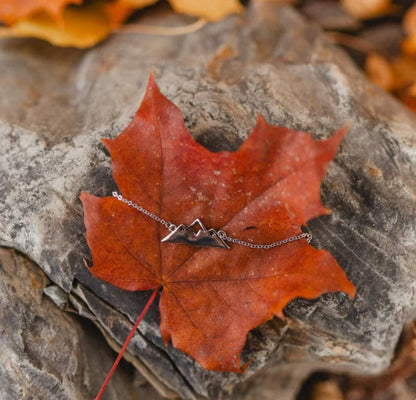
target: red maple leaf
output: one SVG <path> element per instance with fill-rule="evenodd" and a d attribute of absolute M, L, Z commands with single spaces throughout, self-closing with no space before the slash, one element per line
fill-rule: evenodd
<path fill-rule="evenodd" d="M 329 252 L 315 249 L 303 238 L 269 249 L 255 249 L 230 243 L 231 250 L 209 247 L 197 247 L 185 244 L 161 243 L 161 239 L 169 233 L 166 227 L 114 197 L 98 198 L 83 192 L 81 199 L 84 207 L 87 238 L 93 257 L 92 274 L 120 288 L 131 291 L 163 288 L 160 299 L 161 333 L 165 342 L 172 340 L 172 345 L 190 355 L 207 369 L 242 372 L 240 354 L 250 330 L 275 316 L 281 317 L 284 306 L 295 297 L 314 298 L 326 292 L 343 291 L 354 297 L 355 288 Z M 329 212 L 320 202 L 320 184 L 328 164 L 334 156 L 347 129 L 343 128 L 326 141 L 315 141 L 306 133 L 268 125 L 260 116 L 253 132 L 238 151 L 213 153 L 194 141 L 185 128 L 181 111 L 161 94 L 151 75 L 144 99 L 132 122 L 119 136 L 112 140 L 103 140 L 112 157 L 114 177 L 124 197 L 175 225 L 191 223 L 199 217 L 207 227 L 225 231 L 230 236 L 254 243 L 269 243 L 300 234 L 300 227 L 310 219 Z"/>

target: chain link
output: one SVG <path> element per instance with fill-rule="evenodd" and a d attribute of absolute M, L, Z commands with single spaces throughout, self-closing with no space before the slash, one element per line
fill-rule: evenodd
<path fill-rule="evenodd" d="M 240 245 L 254 249 L 268 249 L 276 247 L 290 242 L 299 240 L 305 237 L 309 244 L 312 239 L 312 234 L 308 233 L 302 233 L 298 235 L 286 238 L 282 240 L 267 244 L 252 243 L 228 236 L 223 230 L 219 230 L 217 233 L 220 238 L 225 241 Z M 120 194 L 114 191 L 112 194 L 116 199 L 132 207 L 138 211 L 151 218 L 157 222 L 163 225 L 170 231 L 174 231 L 177 227 L 176 225 L 169 222 L 151 212 L 139 205 L 125 198 Z"/>
<path fill-rule="evenodd" d="M 113 197 L 114 197 L 120 201 L 134 208 L 138 211 L 144 214 L 153 219 L 159 223 L 163 225 L 172 232 L 176 229 L 176 225 L 173 224 L 154 214 L 148 210 L 137 204 L 125 198 L 120 194 L 119 195 L 116 191 L 112 192 Z"/>
<path fill-rule="evenodd" d="M 302 233 L 298 235 L 286 238 L 282 240 L 267 244 L 263 244 L 248 242 L 244 241 L 240 239 L 231 237 L 227 235 L 223 230 L 218 231 L 218 236 L 222 239 L 229 242 L 240 245 L 252 248 L 253 249 L 268 249 L 276 247 L 290 242 L 299 240 L 305 237 L 309 244 L 312 239 L 312 234 L 308 233 Z"/>

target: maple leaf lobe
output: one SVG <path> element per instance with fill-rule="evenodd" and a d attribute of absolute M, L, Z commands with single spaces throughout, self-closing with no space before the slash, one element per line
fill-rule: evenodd
<path fill-rule="evenodd" d="M 165 342 L 172 340 L 172 344 L 194 358 L 206 369 L 241 372 L 248 366 L 241 366 L 240 354 L 249 331 L 276 315 L 282 317 L 284 306 L 296 297 L 313 298 L 327 292 L 342 291 L 353 297 L 356 289 L 328 251 L 315 249 L 303 239 L 265 250 L 233 245 L 230 250 L 208 247 L 202 248 L 159 241 L 168 233 L 165 227 L 115 198 L 99 198 L 84 193 L 81 197 L 84 207 L 87 238 L 93 257 L 92 274 L 125 290 L 148 290 L 163 286 L 159 304 L 161 317 L 160 331 Z M 198 217 L 207 228 L 222 229 L 230 235 L 253 243 L 269 243 L 302 233 L 300 227 L 310 219 L 329 212 L 320 201 L 320 185 L 329 162 L 333 159 L 346 130 L 342 129 L 327 140 L 315 141 L 308 134 L 270 125 L 260 116 L 252 133 L 238 151 L 212 153 L 196 142 L 186 130 L 180 110 L 161 94 L 151 74 L 144 99 L 133 120 L 125 130 L 114 139 L 103 141 L 111 154 L 114 178 L 124 196 L 169 222 L 188 225 Z"/>

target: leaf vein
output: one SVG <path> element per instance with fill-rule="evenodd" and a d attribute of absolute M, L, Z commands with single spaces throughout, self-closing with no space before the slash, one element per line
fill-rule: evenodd
<path fill-rule="evenodd" d="M 136 257 L 124 243 L 114 230 L 111 228 L 110 224 L 106 223 L 103 225 L 106 226 L 114 236 L 120 243 L 129 255 L 141 266 L 146 269 L 149 273 L 157 278 L 157 275 L 151 270 L 152 266 L 145 260 L 143 260 L 143 261 Z"/>
<path fill-rule="evenodd" d="M 190 315 L 185 308 L 179 299 L 173 291 L 170 291 L 175 298 L 177 302 L 180 306 L 182 309 L 184 313 L 191 323 L 204 337 L 207 341 L 209 340 L 208 337 L 203 331 L 193 320 L 190 316 Z"/>

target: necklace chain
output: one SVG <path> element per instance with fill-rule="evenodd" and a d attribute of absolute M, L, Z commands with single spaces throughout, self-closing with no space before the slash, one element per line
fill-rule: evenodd
<path fill-rule="evenodd" d="M 115 198 L 124 203 L 132 207 L 163 225 L 170 231 L 174 231 L 176 229 L 176 225 L 173 224 L 167 221 L 156 215 L 139 205 L 131 201 L 114 191 L 112 194 Z"/>
<path fill-rule="evenodd" d="M 308 233 L 302 233 L 298 235 L 289 237 L 272 243 L 266 244 L 261 244 L 244 241 L 240 239 L 228 236 L 223 230 L 219 230 L 217 233 L 222 240 L 254 249 L 268 249 L 272 248 L 291 242 L 305 238 L 309 244 L 312 239 L 312 234 Z M 112 194 L 116 199 L 128 205 L 159 223 L 165 226 L 169 231 L 173 232 L 177 227 L 176 225 L 162 218 L 139 205 L 126 198 L 114 191 Z"/>

